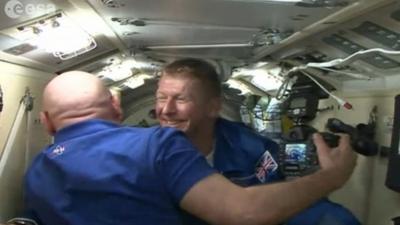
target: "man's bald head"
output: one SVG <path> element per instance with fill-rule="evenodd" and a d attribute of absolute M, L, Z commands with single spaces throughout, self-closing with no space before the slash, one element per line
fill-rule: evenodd
<path fill-rule="evenodd" d="M 50 134 L 53 134 L 61 128 L 81 121 L 94 118 L 110 120 L 115 122 L 119 122 L 122 116 L 119 104 L 116 98 L 112 96 L 110 92 L 104 85 L 100 79 L 93 75 L 82 71 L 69 71 L 71 72 L 66 72 L 56 77 L 49 82 L 45 88 L 43 94 L 43 109 L 41 115 L 42 122 L 45 124 Z"/>

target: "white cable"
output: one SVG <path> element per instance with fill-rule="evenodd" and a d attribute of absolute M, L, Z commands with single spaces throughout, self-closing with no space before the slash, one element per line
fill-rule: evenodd
<path fill-rule="evenodd" d="M 373 79 L 369 76 L 357 73 L 355 73 L 347 71 L 343 71 L 329 68 L 326 68 L 322 67 L 324 68 L 319 68 L 319 69 L 328 71 L 338 73 L 340 74 L 344 74 L 354 78 L 362 79 L 366 80 L 370 80 Z"/>
<path fill-rule="evenodd" d="M 371 77 L 361 74 L 353 73 L 346 71 L 341 71 L 328 68 L 329 67 L 337 66 L 357 59 L 357 56 L 361 56 L 369 53 L 378 52 L 386 54 L 400 54 L 400 51 L 396 51 L 379 48 L 374 48 L 372 49 L 362 50 L 354 53 L 347 57 L 343 59 L 340 58 L 326 62 L 319 63 L 313 62 L 308 63 L 305 65 L 296 66 L 287 71 L 282 77 L 286 77 L 290 74 L 294 72 L 304 70 L 308 68 L 316 68 L 333 72 L 344 74 L 355 78 L 371 80 Z M 335 99 L 338 103 L 347 108 L 351 110 L 352 106 L 349 103 L 332 94 L 316 80 L 308 74 L 304 72 L 301 72 L 315 82 L 318 86 Z"/>
<path fill-rule="evenodd" d="M 340 98 L 333 94 L 329 91 L 313 77 L 310 75 L 304 72 L 302 72 L 302 73 L 314 82 L 324 91 L 330 96 L 336 100 L 340 105 L 348 109 L 351 109 L 352 107 L 353 106 L 349 103 Z"/>
<path fill-rule="evenodd" d="M 355 57 L 370 53 L 376 52 L 380 52 L 386 54 L 400 54 L 400 51 L 384 50 L 386 49 L 376 48 L 372 48 L 374 49 L 361 50 L 357 52 L 356 52 L 349 56 L 343 59 L 339 58 L 331 61 L 319 63 L 308 63 L 304 66 L 307 67 L 321 68 L 324 67 L 331 67 L 339 65 L 351 60 L 355 60 L 356 59 Z"/>
<path fill-rule="evenodd" d="M 339 58 L 331 61 L 319 63 L 311 62 L 304 65 L 297 66 L 292 68 L 286 72 L 283 76 L 285 77 L 292 73 L 297 71 L 301 71 L 305 75 L 313 81 L 323 90 L 331 96 L 341 105 L 348 109 L 352 108 L 351 104 L 343 100 L 331 93 L 314 78 L 308 74 L 302 71 L 308 68 L 320 68 L 318 69 L 344 74 L 355 78 L 371 80 L 371 77 L 361 74 L 353 73 L 346 71 L 341 71 L 328 68 L 326 67 L 331 67 L 340 65 L 349 62 L 358 58 L 357 56 L 361 56 L 369 53 L 378 52 L 386 54 L 400 54 L 400 51 L 396 51 L 383 49 L 379 48 L 374 48 L 372 49 L 362 50 L 354 53 L 351 55 L 343 59 Z"/>
<path fill-rule="evenodd" d="M 285 74 L 284 75 L 286 76 L 293 72 L 301 70 L 304 70 L 308 68 L 316 68 L 328 70 L 327 67 L 332 67 L 336 66 L 341 65 L 347 62 L 348 63 L 357 59 L 359 58 L 356 56 L 361 56 L 369 53 L 378 52 L 386 54 L 392 54 L 396 55 L 399 54 L 400 56 L 400 51 L 396 51 L 383 49 L 379 48 L 374 48 L 372 49 L 362 50 L 354 53 L 351 55 L 343 59 L 340 58 L 336 59 L 326 62 L 311 62 L 304 65 L 297 66 L 292 68 Z M 371 79 L 371 77 L 360 74 L 346 72 L 336 71 L 334 72 L 340 73 L 351 76 L 351 77 L 363 79 Z"/>

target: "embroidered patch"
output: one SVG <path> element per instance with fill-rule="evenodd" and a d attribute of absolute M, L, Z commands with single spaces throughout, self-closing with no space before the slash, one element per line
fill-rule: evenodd
<path fill-rule="evenodd" d="M 57 145 L 50 154 L 50 157 L 55 157 L 60 155 L 64 153 L 65 149 L 65 147 L 61 145 Z"/>
<path fill-rule="evenodd" d="M 260 182 L 264 183 L 266 180 L 269 174 L 274 172 L 274 171 L 278 169 L 278 165 L 276 161 L 274 160 L 272 156 L 268 150 L 267 149 L 256 165 L 255 172 L 256 176 L 259 180 Z"/>

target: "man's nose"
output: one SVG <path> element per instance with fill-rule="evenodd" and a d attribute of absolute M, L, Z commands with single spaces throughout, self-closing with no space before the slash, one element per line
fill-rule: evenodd
<path fill-rule="evenodd" d="M 169 114 L 174 113 L 176 112 L 176 108 L 175 101 L 172 99 L 167 99 L 162 108 L 162 112 L 165 114 Z"/>

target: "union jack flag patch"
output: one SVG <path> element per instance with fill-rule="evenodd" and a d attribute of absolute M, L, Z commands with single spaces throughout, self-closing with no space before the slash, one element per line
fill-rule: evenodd
<path fill-rule="evenodd" d="M 267 149 L 256 165 L 255 172 L 256 176 L 259 180 L 260 182 L 265 183 L 266 180 L 269 174 L 274 172 L 274 171 L 278 169 L 278 165 L 276 161 L 274 160 L 272 156 L 268 150 Z"/>

